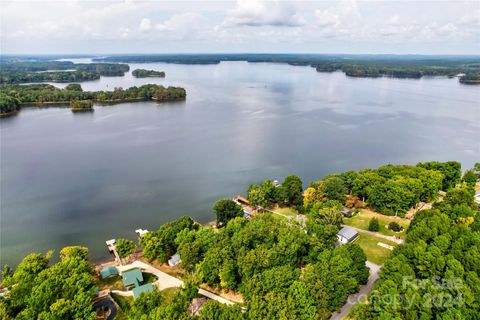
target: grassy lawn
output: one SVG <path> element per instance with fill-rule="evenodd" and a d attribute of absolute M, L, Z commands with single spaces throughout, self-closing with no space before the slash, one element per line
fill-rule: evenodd
<path fill-rule="evenodd" d="M 398 244 L 376 237 L 359 231 L 359 235 L 358 239 L 353 242 L 357 244 L 362 248 L 365 253 L 367 260 L 379 265 L 383 264 L 388 256 L 392 251 L 378 245 L 379 242 L 381 242 L 394 247 L 398 245 Z"/>
<path fill-rule="evenodd" d="M 299 214 L 297 210 L 293 208 L 289 207 L 283 207 L 275 206 L 272 210 L 279 213 L 289 216 L 295 216 Z"/>
<path fill-rule="evenodd" d="M 368 231 L 368 227 L 370 220 L 374 217 L 378 219 L 380 227 L 378 232 L 384 235 L 391 236 L 395 235 L 400 238 L 405 239 L 406 235 L 406 230 L 411 220 L 391 216 L 387 216 L 380 214 L 367 210 L 362 209 L 358 214 L 351 218 L 343 218 L 344 224 Z M 402 232 L 398 233 L 392 231 L 386 228 L 387 224 L 393 221 L 399 223 L 404 229 Z"/>

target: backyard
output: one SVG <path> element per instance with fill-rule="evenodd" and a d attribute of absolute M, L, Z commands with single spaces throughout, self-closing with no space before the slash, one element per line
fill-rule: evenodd
<path fill-rule="evenodd" d="M 402 218 L 391 216 L 387 216 L 373 212 L 373 211 L 365 209 L 361 209 L 359 213 L 351 218 L 343 218 L 343 224 L 365 230 L 368 230 L 369 221 L 373 218 L 377 218 L 379 223 L 379 229 L 378 233 L 389 236 L 397 236 L 398 238 L 405 239 L 406 237 L 406 230 L 410 224 L 410 220 Z M 400 232 L 395 232 L 386 228 L 386 226 L 391 222 L 397 222 L 404 229 Z"/>
<path fill-rule="evenodd" d="M 388 249 L 378 245 L 379 242 L 395 247 L 399 244 L 392 242 L 387 240 L 376 237 L 367 233 L 359 232 L 359 237 L 353 242 L 360 246 L 363 250 L 367 258 L 367 260 L 376 264 L 379 265 L 383 264 L 388 256 L 392 251 Z"/>

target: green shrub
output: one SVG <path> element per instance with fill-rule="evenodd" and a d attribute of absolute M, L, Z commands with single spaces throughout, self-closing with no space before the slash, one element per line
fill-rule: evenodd
<path fill-rule="evenodd" d="M 379 230 L 379 222 L 377 218 L 372 218 L 369 223 L 368 230 L 374 232 L 378 232 Z"/>
<path fill-rule="evenodd" d="M 389 229 L 395 232 L 399 232 L 402 231 L 403 228 L 396 222 L 390 222 L 388 225 L 388 229 Z"/>

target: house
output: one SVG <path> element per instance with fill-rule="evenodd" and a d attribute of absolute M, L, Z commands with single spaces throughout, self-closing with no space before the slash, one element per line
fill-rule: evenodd
<path fill-rule="evenodd" d="M 110 266 L 108 267 L 106 267 L 101 270 L 100 273 L 102 279 L 105 279 L 111 276 L 115 276 L 118 275 L 118 271 L 116 267 Z"/>
<path fill-rule="evenodd" d="M 125 287 L 134 286 L 140 286 L 140 285 L 143 281 L 143 276 L 141 270 L 137 268 L 123 272 L 122 275 L 122 280 L 123 284 Z"/>
<path fill-rule="evenodd" d="M 355 229 L 348 227 L 344 227 L 338 232 L 337 236 L 338 242 L 342 243 L 340 244 L 345 244 L 349 243 L 353 241 L 359 236 L 357 231 Z"/>
<path fill-rule="evenodd" d="M 168 261 L 169 266 L 173 267 L 174 266 L 178 265 L 181 261 L 180 255 L 178 254 L 176 254 L 172 256 L 171 257 Z"/>
<path fill-rule="evenodd" d="M 149 292 L 153 291 L 153 285 L 150 283 L 148 283 L 143 285 L 137 286 L 131 291 L 133 291 L 133 295 L 136 300 L 140 295 L 141 294 L 145 292 Z"/>
<path fill-rule="evenodd" d="M 125 287 L 134 286 L 132 290 L 134 298 L 137 299 L 141 294 L 145 292 L 149 292 L 153 291 L 153 287 L 152 283 L 142 284 L 144 280 L 143 275 L 140 269 L 136 268 L 122 273 L 122 282 Z"/>

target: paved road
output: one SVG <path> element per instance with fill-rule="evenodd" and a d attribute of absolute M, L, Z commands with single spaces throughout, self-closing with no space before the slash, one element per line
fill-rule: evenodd
<path fill-rule="evenodd" d="M 106 297 L 102 299 L 95 302 L 94 305 L 93 304 L 95 310 L 104 309 L 106 308 L 110 310 L 110 314 L 107 318 L 107 320 L 112 320 L 116 317 L 117 313 L 117 309 L 115 305 L 112 300 L 108 297 Z"/>
<path fill-rule="evenodd" d="M 389 236 L 388 236 L 374 232 L 373 232 L 366 230 L 361 229 L 351 226 L 346 225 L 342 225 L 342 227 L 347 227 L 352 228 L 358 231 L 359 232 L 366 233 L 373 236 L 384 239 L 389 241 L 394 242 L 398 244 L 402 244 L 406 241 L 405 240 L 396 238 L 397 237 Z"/>
<path fill-rule="evenodd" d="M 369 278 L 367 284 L 361 286 L 359 292 L 353 294 L 348 297 L 347 301 L 340 311 L 339 313 L 334 313 L 330 319 L 331 320 L 340 320 L 347 316 L 350 311 L 354 305 L 360 302 L 363 298 L 367 296 L 371 289 L 372 289 L 373 285 L 379 278 L 378 273 L 382 266 L 377 265 L 367 261 L 366 266 L 370 269 L 370 273 Z"/>

